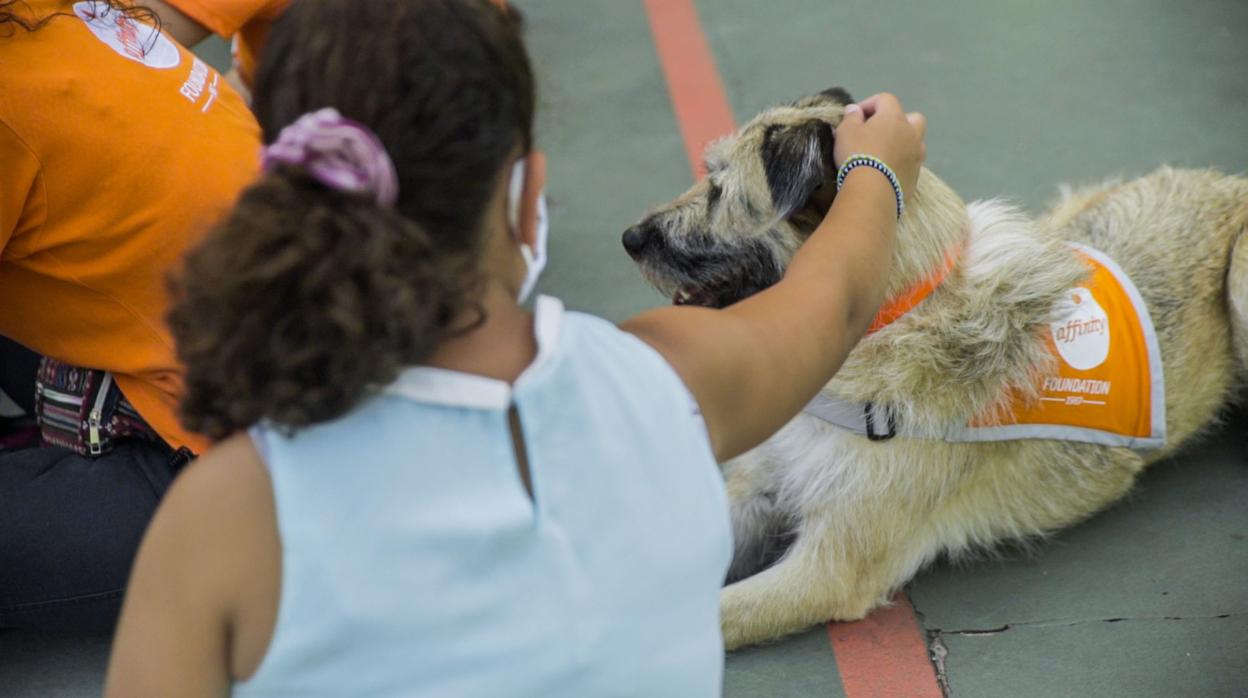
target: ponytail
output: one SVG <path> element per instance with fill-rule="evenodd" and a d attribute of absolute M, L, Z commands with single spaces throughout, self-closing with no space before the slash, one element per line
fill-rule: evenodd
<path fill-rule="evenodd" d="M 292 430 L 339 417 L 374 389 L 393 381 L 401 367 L 419 364 L 445 339 L 482 321 L 480 260 L 491 226 L 485 217 L 512 160 L 532 145 L 534 79 L 515 16 L 484 0 L 301 0 L 292 4 L 273 25 L 256 77 L 254 109 L 264 134 L 266 175 L 244 193 L 233 211 L 190 256 L 174 287 L 174 304 L 169 319 L 187 375 L 181 415 L 188 428 L 217 439 L 261 421 Z"/>
<path fill-rule="evenodd" d="M 450 256 L 416 222 L 364 195 L 330 190 L 297 169 L 278 169 L 244 191 L 233 212 L 187 257 L 183 273 L 171 283 L 175 302 L 168 318 L 186 374 L 181 416 L 185 427 L 212 438 L 221 438 L 263 420 L 290 430 L 342 416 L 372 389 L 393 381 L 401 367 L 421 362 L 448 335 L 472 325 L 478 283 L 471 255 Z"/>

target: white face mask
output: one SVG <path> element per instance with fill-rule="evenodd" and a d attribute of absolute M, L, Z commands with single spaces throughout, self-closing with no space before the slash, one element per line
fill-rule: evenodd
<path fill-rule="evenodd" d="M 518 302 L 524 302 L 532 292 L 547 262 L 547 242 L 549 229 L 546 198 L 543 190 L 538 197 L 536 207 L 536 225 L 535 246 L 522 244 L 520 250 L 526 265 L 526 273 L 517 297 Z M 519 232 L 521 223 L 520 219 L 521 203 L 525 182 L 526 158 L 521 158 L 514 164 L 509 184 L 508 197 L 508 214 L 513 233 Z"/>

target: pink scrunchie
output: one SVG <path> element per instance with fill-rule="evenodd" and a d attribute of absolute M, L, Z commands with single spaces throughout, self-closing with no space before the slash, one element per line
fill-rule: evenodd
<path fill-rule="evenodd" d="M 373 195 L 379 204 L 391 208 L 397 200 L 398 191 L 397 173 L 380 139 L 364 125 L 344 117 L 335 108 L 325 108 L 304 115 L 281 131 L 276 141 L 262 150 L 262 167 L 269 172 L 279 165 L 298 166 L 327 187 L 338 190 Z"/>

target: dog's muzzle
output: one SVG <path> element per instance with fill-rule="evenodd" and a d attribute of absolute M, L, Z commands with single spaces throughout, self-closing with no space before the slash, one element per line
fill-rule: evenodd
<path fill-rule="evenodd" d="M 627 253 L 635 260 L 639 260 L 646 254 L 647 250 L 655 246 L 656 242 L 661 240 L 661 234 L 657 226 L 647 220 L 628 228 L 622 236 L 622 243 Z"/>

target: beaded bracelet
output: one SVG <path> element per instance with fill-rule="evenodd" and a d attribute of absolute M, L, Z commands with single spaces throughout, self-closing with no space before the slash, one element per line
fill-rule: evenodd
<path fill-rule="evenodd" d="M 896 200 L 897 216 L 899 220 L 904 210 L 904 194 L 900 182 L 892 170 L 881 160 L 873 156 L 862 154 L 854 154 L 848 158 L 838 171 L 836 183 L 838 193 L 843 186 L 850 171 L 859 166 L 868 166 L 880 172 L 886 177 L 893 188 Z"/>

